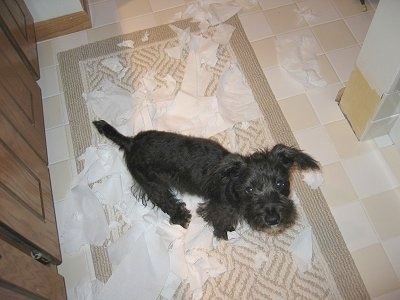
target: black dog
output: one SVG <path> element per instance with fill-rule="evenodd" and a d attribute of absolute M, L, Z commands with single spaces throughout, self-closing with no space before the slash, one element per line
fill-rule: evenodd
<path fill-rule="evenodd" d="M 204 202 L 199 205 L 197 212 L 207 222 L 214 227 L 214 235 L 219 238 L 227 239 L 227 231 L 233 231 L 238 223 L 244 220 L 255 230 L 277 233 L 292 225 L 296 217 L 296 211 L 292 200 L 288 199 L 290 192 L 290 172 L 293 167 L 297 167 L 301 169 L 319 169 L 318 163 L 308 155 L 297 149 L 280 144 L 276 145 L 270 150 L 258 151 L 248 156 L 244 156 L 230 152 L 217 143 L 207 139 L 191 137 L 168 132 L 154 131 L 144 131 L 133 137 L 127 137 L 121 134 L 113 127 L 104 121 L 94 121 L 93 123 L 101 134 L 105 136 L 116 144 L 124 151 L 126 163 L 130 172 L 140 187 L 140 192 L 138 196 L 145 204 L 149 201 L 169 215 L 171 223 L 180 225 L 187 228 L 191 218 L 191 214 L 183 202 L 176 199 L 172 190 L 197 195 L 203 198 Z"/>

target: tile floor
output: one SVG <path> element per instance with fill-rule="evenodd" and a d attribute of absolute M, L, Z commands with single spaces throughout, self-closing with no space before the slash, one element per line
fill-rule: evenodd
<path fill-rule="evenodd" d="M 383 300 L 400 299 L 400 207 L 400 152 L 387 136 L 364 142 L 358 141 L 334 100 L 337 92 L 347 81 L 379 0 L 367 0 L 369 10 L 363 13 L 358 0 L 259 0 L 257 5 L 240 13 L 243 26 L 276 97 L 301 147 L 322 162 L 325 180 L 322 190 L 369 292 L 373 298 Z M 62 224 L 61 211 L 68 198 L 68 187 L 76 172 L 62 86 L 56 56 L 57 52 L 120 34 L 158 25 L 169 22 L 175 13 L 183 10 L 190 1 L 180 0 L 163 1 L 159 0 L 89 0 L 93 25 L 92 29 L 38 43 L 41 72 L 40 85 L 42 89 L 50 169 L 58 222 Z M 295 36 L 306 34 L 314 39 L 318 49 L 318 60 L 322 74 L 328 85 L 320 88 L 306 88 L 290 77 L 280 66 L 275 46 L 276 40 L 287 35 Z M 64 255 L 64 261 L 58 270 L 66 279 L 67 287 L 72 287 L 80 281 L 94 278 L 94 271 L 87 258 L 90 254 L 89 248 L 84 248 L 74 256 Z"/>

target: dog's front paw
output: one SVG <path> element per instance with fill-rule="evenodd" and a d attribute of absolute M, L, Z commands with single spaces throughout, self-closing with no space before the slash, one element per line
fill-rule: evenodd
<path fill-rule="evenodd" d="M 190 211 L 185 208 L 184 206 L 180 206 L 172 216 L 170 216 L 170 223 L 175 224 L 181 225 L 182 227 L 187 229 L 189 225 L 191 219 L 191 215 Z"/>
<path fill-rule="evenodd" d="M 227 232 L 226 230 L 222 230 L 214 229 L 214 236 L 219 239 L 228 240 Z"/>

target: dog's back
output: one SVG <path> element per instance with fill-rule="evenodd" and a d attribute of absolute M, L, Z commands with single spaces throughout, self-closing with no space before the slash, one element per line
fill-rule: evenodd
<path fill-rule="evenodd" d="M 100 133 L 105 136 L 120 147 L 124 152 L 127 166 L 132 175 L 137 181 L 141 181 L 141 177 L 149 177 L 145 180 L 155 180 L 163 178 L 172 187 L 178 188 L 179 190 L 198 194 L 198 188 L 203 184 L 200 179 L 204 179 L 206 174 L 212 170 L 229 152 L 220 145 L 212 140 L 194 137 L 168 132 L 152 130 L 140 132 L 135 137 L 128 137 L 123 135 L 105 121 L 93 121 L 93 123 Z"/>

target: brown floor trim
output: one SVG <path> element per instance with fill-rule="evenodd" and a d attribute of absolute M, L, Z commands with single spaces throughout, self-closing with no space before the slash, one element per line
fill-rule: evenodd
<path fill-rule="evenodd" d="M 36 23 L 35 24 L 36 37 L 37 41 L 41 41 L 60 36 L 83 30 L 90 28 L 92 27 L 91 20 L 87 0 L 81 0 L 82 6 L 84 9 L 84 11 L 74 13 L 59 17 L 54 18 Z"/>

